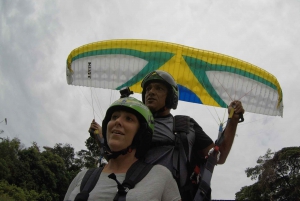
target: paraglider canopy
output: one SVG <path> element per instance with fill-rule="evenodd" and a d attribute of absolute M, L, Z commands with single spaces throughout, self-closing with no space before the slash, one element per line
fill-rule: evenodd
<path fill-rule="evenodd" d="M 231 101 L 236 100 L 241 100 L 246 111 L 260 114 L 276 116 L 283 116 L 283 97 L 281 88 L 275 76 L 264 70 L 254 65 L 238 59 L 218 53 L 166 42 L 149 40 L 114 40 L 102 41 L 88 44 L 75 49 L 68 56 L 66 69 L 67 83 L 71 85 L 94 87 L 119 90 L 125 87 L 129 87 L 134 93 L 142 93 L 141 82 L 148 73 L 157 70 L 167 71 L 173 76 L 178 85 L 179 91 L 179 100 L 218 107 L 226 108 Z"/>

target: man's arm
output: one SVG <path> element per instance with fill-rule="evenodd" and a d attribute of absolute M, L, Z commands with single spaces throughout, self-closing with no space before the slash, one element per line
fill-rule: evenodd
<path fill-rule="evenodd" d="M 230 151 L 235 137 L 237 126 L 239 121 L 240 115 L 244 113 L 244 110 L 242 105 L 240 101 L 234 101 L 229 105 L 228 109 L 228 113 L 230 113 L 231 110 L 234 109 L 234 113 L 232 117 L 227 123 L 226 130 L 225 128 L 224 135 L 224 139 L 219 148 L 221 149 L 219 149 L 221 153 L 220 158 L 218 162 L 218 164 L 224 164 L 228 156 Z M 207 156 L 210 149 L 214 147 L 216 145 L 213 143 L 211 144 L 201 151 L 202 155 L 203 155 Z"/>
<path fill-rule="evenodd" d="M 101 148 L 101 141 L 100 141 L 103 137 L 102 132 L 102 128 L 93 118 L 93 120 L 90 126 L 89 130 L 88 130 L 91 136 L 92 137 L 94 138 L 100 148 Z"/>
<path fill-rule="evenodd" d="M 234 109 L 234 113 L 231 119 L 229 121 L 228 119 L 227 125 L 224 132 L 224 139 L 220 146 L 220 153 L 221 151 L 220 159 L 218 162 L 218 164 L 224 164 L 230 151 L 235 137 L 237 126 L 240 118 L 240 114 L 244 114 L 244 110 L 241 102 L 239 101 L 232 101 L 228 108 L 228 112 L 229 114 L 231 110 Z"/>

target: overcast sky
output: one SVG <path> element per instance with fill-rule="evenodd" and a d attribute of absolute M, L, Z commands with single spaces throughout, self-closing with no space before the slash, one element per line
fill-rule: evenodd
<path fill-rule="evenodd" d="M 90 123 L 94 116 L 89 88 L 69 86 L 66 81 L 66 59 L 73 49 L 88 43 L 111 39 L 146 39 L 166 41 L 229 55 L 256 65 L 276 76 L 282 88 L 284 108 L 283 118 L 245 113 L 245 122 L 239 125 L 231 152 L 225 164 L 216 167 L 212 181 L 213 199 L 234 199 L 236 194 L 242 187 L 253 183 L 244 172 L 247 167 L 254 167 L 258 157 L 264 155 L 268 148 L 278 151 L 284 147 L 299 146 L 299 118 L 300 68 L 300 0 L 228 0 L 224 1 L 210 0 L 153 0 L 149 1 L 117 0 L 64 1 L 54 0 L 42 1 L 18 0 L 0 0 L 0 7 L 0 121 L 7 117 L 8 124 L 0 123 L 0 130 L 5 131 L 0 136 L 12 138 L 17 137 L 28 147 L 33 142 L 37 142 L 39 146 L 53 146 L 57 143 L 70 143 L 78 151 L 85 148 L 84 142 L 89 135 L 87 131 Z M 218 130 L 216 111 L 223 117 L 224 110 L 215 110 L 211 107 L 190 103 L 180 102 L 178 109 L 172 114 L 184 114 L 192 116 L 215 141 Z M 119 94 L 108 90 L 96 90 L 92 92 L 99 97 L 99 102 L 94 104 L 96 120 L 102 122 L 101 108 L 104 112 L 112 100 L 118 98 Z M 140 94 L 134 95 L 140 99 Z"/>

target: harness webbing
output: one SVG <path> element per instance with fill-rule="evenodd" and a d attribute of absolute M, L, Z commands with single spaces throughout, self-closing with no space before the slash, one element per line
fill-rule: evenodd
<path fill-rule="evenodd" d="M 114 199 L 114 201 L 125 201 L 127 192 L 131 189 L 146 176 L 153 166 L 152 164 L 148 164 L 142 161 L 138 160 L 136 162 L 131 165 L 126 174 L 125 179 L 121 185 L 118 181 L 117 181 L 115 175 L 113 173 L 109 175 L 109 178 L 114 179 L 117 183 L 118 185 L 118 191 Z M 79 192 L 74 200 L 75 201 L 87 201 L 89 197 L 89 193 L 93 190 L 99 179 L 101 173 L 104 167 L 101 167 L 97 168 L 89 169 L 84 176 L 84 177 L 81 183 L 80 190 L 80 194 Z"/>
<path fill-rule="evenodd" d="M 120 185 L 118 185 L 118 191 L 114 199 L 114 201 L 124 201 L 126 200 L 126 196 L 129 190 L 135 187 L 135 185 L 141 181 L 148 173 L 152 168 L 153 166 L 152 164 L 148 164 L 139 160 L 138 160 L 129 168 L 126 174 L 125 179 L 120 187 Z"/>
<path fill-rule="evenodd" d="M 89 194 L 93 189 L 98 181 L 99 178 L 102 171 L 104 167 L 99 167 L 101 168 L 97 168 L 89 169 L 86 173 L 81 183 L 80 189 L 80 193 L 75 197 L 74 201 L 87 201 L 89 196 Z"/>
<path fill-rule="evenodd" d="M 192 184 L 189 180 L 189 176 L 192 172 L 192 168 L 190 162 L 189 145 L 187 135 L 189 133 L 190 125 L 190 118 L 189 116 L 181 115 L 177 115 L 175 116 L 174 117 L 173 126 L 173 130 L 175 137 L 175 145 L 173 155 L 173 175 L 176 180 L 181 196 L 181 197 L 183 201 L 187 200 L 191 200 L 193 197 L 193 188 Z M 183 163 L 186 165 L 187 175 L 186 179 L 183 181 L 181 181 L 180 176 L 182 176 L 180 164 Z M 181 162 L 181 152 L 184 152 L 186 159 L 186 161 Z"/>
<path fill-rule="evenodd" d="M 215 146 L 210 152 L 210 154 L 208 154 L 207 160 L 204 171 L 203 170 L 202 178 L 200 183 L 196 194 L 194 198 L 194 201 L 198 201 L 211 200 L 211 189 L 210 184 L 214 168 L 218 161 L 220 156 L 219 147 L 223 141 L 224 139 L 224 132 L 226 128 L 225 128 L 223 132 L 222 125 L 221 123 L 219 131 L 218 138 L 216 141 Z M 230 112 L 227 124 L 229 123 L 234 113 L 234 112 L 233 108 Z M 240 114 L 240 118 L 239 123 L 244 121 L 243 114 Z"/>

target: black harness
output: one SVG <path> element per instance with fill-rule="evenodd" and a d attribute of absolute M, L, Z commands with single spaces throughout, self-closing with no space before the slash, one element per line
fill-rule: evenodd
<path fill-rule="evenodd" d="M 114 201 L 124 201 L 126 200 L 126 196 L 129 190 L 135 187 L 135 185 L 141 181 L 148 173 L 152 168 L 153 166 L 152 164 L 148 164 L 142 161 L 138 160 L 136 162 L 131 165 L 126 174 L 125 179 L 122 184 L 117 180 L 115 174 L 113 173 L 108 176 L 110 178 L 116 181 L 118 186 L 118 191 L 114 199 Z M 81 183 L 80 189 L 80 193 L 75 197 L 74 201 L 87 201 L 89 196 L 89 194 L 94 188 L 98 180 L 103 169 L 103 167 L 98 167 L 100 168 L 89 169 L 86 173 Z"/>

